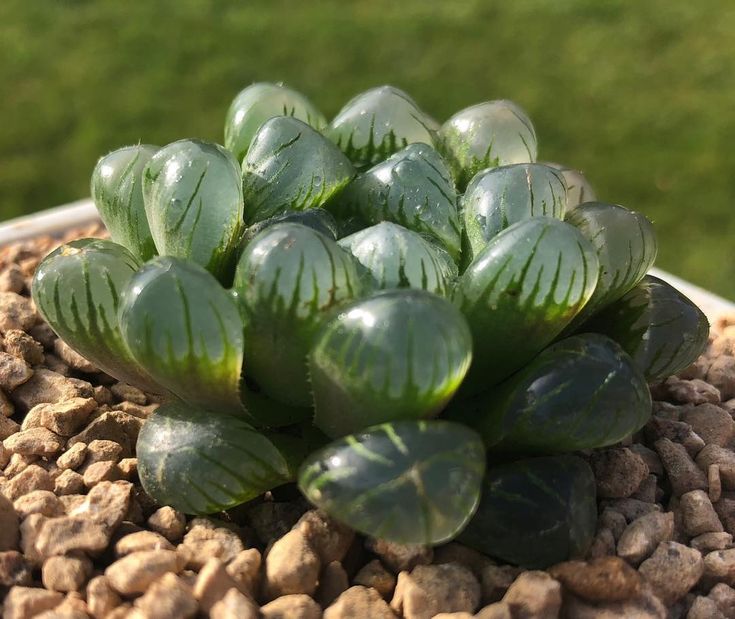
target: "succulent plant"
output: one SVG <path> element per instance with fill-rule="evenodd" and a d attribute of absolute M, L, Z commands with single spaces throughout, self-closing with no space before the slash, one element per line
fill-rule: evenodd
<path fill-rule="evenodd" d="M 586 200 L 595 196 L 583 176 L 569 168 L 536 164 L 536 134 L 526 113 L 509 101 L 492 101 L 462 110 L 440 127 L 406 94 L 390 86 L 371 90 L 350 101 L 330 124 L 305 96 L 281 85 L 259 83 L 242 90 L 228 111 L 224 147 L 198 140 L 182 140 L 161 148 L 145 145 L 122 148 L 100 159 L 92 175 L 92 193 L 112 240 L 74 240 L 51 253 L 37 269 L 32 289 L 36 306 L 60 337 L 111 376 L 155 393 L 163 403 L 144 424 L 137 446 L 141 482 L 153 499 L 195 515 L 226 510 L 284 484 L 295 483 L 312 503 L 364 534 L 404 543 L 439 544 L 455 537 L 499 559 L 536 567 L 584 554 L 595 528 L 595 485 L 589 465 L 574 453 L 613 444 L 644 426 L 651 411 L 648 385 L 692 363 L 707 342 L 708 325 L 701 311 L 671 286 L 646 274 L 656 255 L 656 240 L 649 220 L 620 206 Z"/>

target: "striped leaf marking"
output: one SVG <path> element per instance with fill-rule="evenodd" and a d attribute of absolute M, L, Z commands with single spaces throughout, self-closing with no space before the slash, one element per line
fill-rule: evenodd
<path fill-rule="evenodd" d="M 582 171 L 571 168 L 561 164 L 550 162 L 543 162 L 548 166 L 560 171 L 564 178 L 567 186 L 567 210 L 571 210 L 580 204 L 597 201 L 597 196 L 595 190 L 584 175 Z"/>
<path fill-rule="evenodd" d="M 179 402 L 170 402 L 161 406 L 146 422 L 140 432 L 137 444 L 138 472 L 144 489 L 158 504 L 171 506 L 188 514 L 208 514 L 224 510 L 257 497 L 266 491 L 292 480 L 293 476 L 284 457 L 270 440 L 250 427 L 242 418 L 209 410 L 191 407 Z"/>
<path fill-rule="evenodd" d="M 290 211 L 299 211 L 322 206 L 345 187 L 355 175 L 355 170 L 345 155 L 329 140 L 305 123 L 293 117 L 277 116 L 265 122 L 255 136 L 242 165 L 242 181 L 246 208 L 245 219 L 250 224 Z"/>
<path fill-rule="evenodd" d="M 479 551 L 506 562 L 529 568 L 542 569 L 559 562 L 583 557 L 591 543 L 595 532 L 597 516 L 595 478 L 588 464 L 579 457 L 565 455 L 527 459 L 489 467 L 482 485 L 482 497 L 476 514 L 459 537 L 459 541 Z"/>
<path fill-rule="evenodd" d="M 244 249 L 247 244 L 261 232 L 267 228 L 278 223 L 297 223 L 314 229 L 337 241 L 339 234 L 338 224 L 332 215 L 327 211 L 321 208 L 313 208 L 305 211 L 297 211 L 289 212 L 258 222 L 247 228 L 241 240 L 241 248 Z"/>
<path fill-rule="evenodd" d="M 340 436 L 356 431 L 365 426 L 400 419 L 413 419 L 433 416 L 442 410 L 462 382 L 471 361 L 472 341 L 465 319 L 450 302 L 423 290 L 399 289 L 384 292 L 349 305 L 327 324 L 320 333 L 309 356 L 309 368 L 316 412 L 313 423 L 328 436 Z"/>
<path fill-rule="evenodd" d="M 414 100 L 404 92 L 392 86 L 381 86 L 367 91 L 356 96 L 346 104 L 328 126 L 325 133 L 347 156 L 360 171 L 388 158 L 387 157 L 413 143 L 422 143 L 434 146 L 436 134 L 431 121 L 418 107 Z"/>
<path fill-rule="evenodd" d="M 37 268 L 32 285 L 32 296 L 40 314 L 67 344 L 98 367 L 119 380 L 153 391 L 161 391 L 134 360 L 121 334 L 118 321 L 118 309 L 120 294 L 139 268 L 139 263 L 127 249 L 111 241 L 95 239 L 80 239 L 61 246 L 46 257 Z"/>
<path fill-rule="evenodd" d="M 230 278 L 236 251 L 243 228 L 243 201 L 239 167 L 231 153 L 218 145 L 197 140 L 180 140 L 162 148 L 151 158 L 144 172 L 143 189 L 145 207 L 152 235 L 159 254 L 188 259 L 204 267 L 224 283 Z"/>
<path fill-rule="evenodd" d="M 577 229 L 559 220 L 545 217 L 537 217 L 514 224 L 493 238 L 460 278 L 454 292 L 454 302 L 466 316 L 473 335 L 473 363 L 463 391 L 476 393 L 496 384 L 521 367 L 542 350 L 558 335 L 584 306 L 593 293 L 598 275 L 598 261 L 593 248 Z"/>
<path fill-rule="evenodd" d="M 159 147 L 148 145 L 136 145 L 118 149 L 101 158 L 97 163 L 93 172 L 91 182 L 91 194 L 101 218 L 109 231 L 113 241 L 125 247 L 139 260 L 145 261 L 155 256 L 156 250 L 148 223 L 144 205 L 142 187 L 142 175 L 145 167 Z"/>
<path fill-rule="evenodd" d="M 241 410 L 239 390 L 243 353 L 243 325 L 236 302 L 211 274 L 196 264 L 171 257 L 159 257 L 147 263 L 129 282 L 123 291 L 119 311 L 122 333 L 134 357 L 159 383 L 186 402 L 216 410 L 237 412 Z"/>
<path fill-rule="evenodd" d="M 336 441 L 309 456 L 301 467 L 298 478 L 299 486 L 309 500 L 335 518 L 363 533 L 399 543 L 414 544 L 439 544 L 452 538 L 463 528 L 473 513 L 479 500 L 479 489 L 485 467 L 485 457 L 481 441 L 473 431 L 461 425 L 443 421 L 403 421 L 376 426 Z"/>

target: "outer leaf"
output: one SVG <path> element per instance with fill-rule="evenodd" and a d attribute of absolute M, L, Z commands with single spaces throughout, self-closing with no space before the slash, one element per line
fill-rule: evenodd
<path fill-rule="evenodd" d="M 242 162 L 256 133 L 265 122 L 274 116 L 290 116 L 303 121 L 319 131 L 327 125 L 327 120 L 304 95 L 279 83 L 260 82 L 252 84 L 240 92 L 233 101 L 227 113 L 225 125 L 224 142 L 226 148 L 233 152 L 238 161 Z"/>
<path fill-rule="evenodd" d="M 101 218 L 110 233 L 112 240 L 125 247 L 138 259 L 145 261 L 155 256 L 156 249 L 149 227 L 144 206 L 142 188 L 142 176 L 144 168 L 159 147 L 148 145 L 136 145 L 118 149 L 101 158 L 96 164 L 91 181 L 91 194 Z"/>
<path fill-rule="evenodd" d="M 583 328 L 606 334 L 621 345 L 650 382 L 663 379 L 684 369 L 696 360 L 704 351 L 708 343 L 709 324 L 705 315 L 693 302 L 669 284 L 648 274 L 640 283 L 624 296 L 591 319 Z"/>
<path fill-rule="evenodd" d="M 251 224 L 290 211 L 297 211 L 320 207 L 344 188 L 355 175 L 353 166 L 337 147 L 326 138 L 303 122 L 291 117 L 274 117 L 266 122 L 257 133 L 242 164 L 242 180 L 246 207 L 245 218 Z"/>
<path fill-rule="evenodd" d="M 479 498 L 479 490 L 485 465 L 482 443 L 474 432 L 463 426 L 443 421 L 404 421 L 375 427 L 336 441 L 307 458 L 299 472 L 299 486 L 309 500 L 335 518 L 366 534 L 404 544 L 437 544 L 450 540 L 464 527 L 476 508 Z"/>
<path fill-rule="evenodd" d="M 32 287 L 33 300 L 42 316 L 66 343 L 101 369 L 118 379 L 151 391 L 161 391 L 147 374 L 136 362 L 129 351 L 121 334 L 117 318 L 119 296 L 139 267 L 139 263 L 127 249 L 110 241 L 95 239 L 80 239 L 61 246 L 46 257 L 37 268 Z"/>
<path fill-rule="evenodd" d="M 534 127 L 525 112 L 515 103 L 505 100 L 496 100 L 475 105 L 460 111 L 454 115 L 441 127 L 439 135 L 442 151 L 449 161 L 458 187 L 464 188 L 473 176 L 482 169 L 486 168 L 519 163 L 535 162 L 537 154 L 537 139 Z"/>
<path fill-rule="evenodd" d="M 567 210 L 571 210 L 580 204 L 597 200 L 597 196 L 594 189 L 581 171 L 557 163 L 547 162 L 543 162 L 548 166 L 560 171 L 564 178 L 567 186 Z"/>
<path fill-rule="evenodd" d="M 533 217 L 544 216 L 563 219 L 567 204 L 566 183 L 560 172 L 542 164 L 529 163 L 504 166 L 482 171 L 473 177 L 464 195 L 462 213 L 466 239 L 462 257 L 464 264 L 469 264 L 494 236 L 514 223 Z"/>
<path fill-rule="evenodd" d="M 182 140 L 168 145 L 157 152 L 145 168 L 143 188 L 146 211 L 152 235 L 160 254 L 189 259 L 204 267 L 224 282 L 230 276 L 236 250 L 243 227 L 243 201 L 239 167 L 233 156 L 219 145 L 195 140 Z"/>
<path fill-rule="evenodd" d="M 474 401 L 456 407 L 452 418 L 466 423 L 476 429 L 493 453 L 506 452 L 521 454 L 550 454 L 603 447 L 619 442 L 645 425 L 651 414 L 651 397 L 644 377 L 629 356 L 612 340 L 599 334 L 584 334 L 561 340 L 540 353 L 531 363 L 493 390 L 477 397 Z"/>
<path fill-rule="evenodd" d="M 485 477 L 480 504 L 474 517 L 459 538 L 462 543 L 504 561 L 530 568 L 544 568 L 559 562 L 584 556 L 593 538 L 597 519 L 595 481 L 591 468 L 580 457 L 566 456 L 536 458 L 490 467 Z"/>
<path fill-rule="evenodd" d="M 414 231 L 428 235 L 438 240 L 456 261 L 459 255 L 461 241 L 460 224 L 457 206 L 457 194 L 448 171 L 442 159 L 434 149 L 424 144 L 413 144 L 393 155 L 386 161 L 375 166 L 353 181 L 332 207 L 338 218 L 343 219 L 354 215 L 371 225 L 390 220 Z"/>
<path fill-rule="evenodd" d="M 403 227 L 389 222 L 383 222 L 339 240 L 339 245 L 351 253 L 370 274 L 372 282 L 379 289 L 402 288 L 407 287 L 427 290 L 445 297 L 457 275 L 457 268 L 448 253 L 435 244 L 426 240 L 422 236 Z"/>
<path fill-rule="evenodd" d="M 598 262 L 592 246 L 575 228 L 559 220 L 543 217 L 536 217 L 515 224 L 493 237 L 461 277 L 454 293 L 455 303 L 466 316 L 473 335 L 473 364 L 463 390 L 477 393 L 497 383 L 520 368 L 548 345 L 570 322 L 592 295 L 597 280 Z"/>
<path fill-rule="evenodd" d="M 358 169 L 364 169 L 384 160 L 392 154 L 412 143 L 422 143 L 434 146 L 436 133 L 432 125 L 433 121 L 426 116 L 406 93 L 394 87 L 386 85 L 371 89 L 356 96 L 344 106 L 330 124 L 326 133 L 342 150 Z"/>
<path fill-rule="evenodd" d="M 236 302 L 207 271 L 195 264 L 170 257 L 160 257 L 149 262 L 131 279 L 122 294 L 119 312 L 123 335 L 136 360 L 162 385 L 190 404 L 232 411 L 241 411 L 239 388 L 243 354 L 243 326 Z"/>
<path fill-rule="evenodd" d="M 243 248 L 256 236 L 265 229 L 277 223 L 297 223 L 312 228 L 337 241 L 338 235 L 338 224 L 332 215 L 326 210 L 319 208 L 313 208 L 305 211 L 300 211 L 288 212 L 259 222 L 249 227 L 243 235 L 241 244 Z"/>
<path fill-rule="evenodd" d="M 384 292 L 368 299 L 359 301 L 346 308 L 322 330 L 309 356 L 309 365 L 316 412 L 314 424 L 326 434 L 334 437 L 348 434 L 368 425 L 400 419 L 413 419 L 432 416 L 441 411 L 460 385 L 469 367 L 472 353 L 472 341 L 466 322 L 458 310 L 442 298 L 422 290 L 403 289 Z"/>
<path fill-rule="evenodd" d="M 294 479 L 284 457 L 269 439 L 259 433 L 238 417 L 187 406 L 176 401 L 162 405 L 146 422 L 139 435 L 137 444 L 138 472 L 145 491 L 159 504 L 168 505 L 189 514 L 206 514 L 221 511 L 255 498 L 264 492 Z"/>
<path fill-rule="evenodd" d="M 307 379 L 306 358 L 316 333 L 328 314 L 361 293 L 361 285 L 355 260 L 330 238 L 311 228 L 293 223 L 281 223 L 269 227 L 255 237 L 243 251 L 237 267 L 234 286 L 240 300 L 245 320 L 245 355 L 248 376 L 270 397 L 290 405 L 309 406 L 312 401 Z"/>

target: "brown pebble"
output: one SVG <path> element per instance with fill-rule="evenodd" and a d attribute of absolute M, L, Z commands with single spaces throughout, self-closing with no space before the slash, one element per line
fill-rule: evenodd
<path fill-rule="evenodd" d="M 0 352 L 0 388 L 6 391 L 11 392 L 23 384 L 30 380 L 34 372 L 24 360 L 5 352 Z"/>
<path fill-rule="evenodd" d="M 17 453 L 28 456 L 33 455 L 48 457 L 52 456 L 59 452 L 63 446 L 63 441 L 59 436 L 47 429 L 39 427 L 21 431 L 5 439 L 3 442 L 4 447 L 11 453 Z"/>
<path fill-rule="evenodd" d="M 513 619 L 510 606 L 506 603 L 501 601 L 486 606 L 479 610 L 474 616 L 475 619 Z"/>
<path fill-rule="evenodd" d="M 318 556 L 308 543 L 302 532 L 298 529 L 294 529 L 275 542 L 265 558 L 264 588 L 267 599 L 272 599 L 289 594 L 313 594 L 316 588 L 320 571 L 320 561 Z"/>
<path fill-rule="evenodd" d="M 192 520 L 190 524 L 190 529 L 184 537 L 182 544 L 189 552 L 189 561 L 188 566 L 197 569 L 203 567 L 210 558 L 218 558 L 226 563 L 235 558 L 244 548 L 242 541 L 236 533 L 226 528 L 217 526 L 209 520 L 200 518 Z"/>
<path fill-rule="evenodd" d="M 96 619 L 103 619 L 109 615 L 114 609 L 120 606 L 122 602 L 120 597 L 112 588 L 106 576 L 96 576 L 89 581 L 86 590 L 86 597 L 89 610 Z"/>
<path fill-rule="evenodd" d="M 708 484 L 708 495 L 711 502 L 715 503 L 721 498 L 722 490 L 722 485 L 720 475 L 720 466 L 717 464 L 712 464 L 707 468 Z"/>
<path fill-rule="evenodd" d="M 81 504 L 72 511 L 71 515 L 88 518 L 103 524 L 111 531 L 117 528 L 124 518 L 129 509 L 134 488 L 131 483 L 124 481 L 117 481 L 113 482 L 103 481 L 96 485 L 86 496 Z"/>
<path fill-rule="evenodd" d="M 716 550 L 721 550 L 729 547 L 732 543 L 733 537 L 730 533 L 724 532 L 711 532 L 709 533 L 704 533 L 690 540 L 690 546 L 698 550 L 704 554 Z"/>
<path fill-rule="evenodd" d="M 712 360 L 712 362 L 708 369 L 706 378 L 708 382 L 719 390 L 723 400 L 728 400 L 735 397 L 735 356 L 729 355 L 721 355 Z"/>
<path fill-rule="evenodd" d="M 724 583 L 717 583 L 709 592 L 708 597 L 714 601 L 720 611 L 728 617 L 732 617 L 735 616 L 735 589 Z"/>
<path fill-rule="evenodd" d="M 696 405 L 706 403 L 719 403 L 721 400 L 721 395 L 718 389 L 712 385 L 700 379 L 684 380 L 673 380 L 669 385 L 669 379 L 667 381 L 669 393 L 672 399 L 678 402 Z"/>
<path fill-rule="evenodd" d="M 58 357 L 74 370 L 85 373 L 97 373 L 101 370 L 73 349 L 61 339 L 57 339 L 54 343 L 54 351 Z"/>
<path fill-rule="evenodd" d="M 27 562 L 25 557 L 20 552 L 13 550 L 0 552 L 0 586 L 11 587 L 16 585 L 29 586 L 33 582 L 32 566 Z"/>
<path fill-rule="evenodd" d="M 147 397 L 144 392 L 139 389 L 138 388 L 123 382 L 113 384 L 111 388 L 112 394 L 120 400 L 130 401 L 135 404 L 144 405 L 147 403 Z"/>
<path fill-rule="evenodd" d="M 209 615 L 211 619 L 260 619 L 261 615 L 260 610 L 253 600 L 234 588 L 228 591 L 226 595 L 213 606 Z"/>
<path fill-rule="evenodd" d="M 44 587 L 50 590 L 62 592 L 76 591 L 80 591 L 86 583 L 92 571 L 92 563 L 87 557 L 80 555 L 78 556 L 56 556 L 48 558 L 43 564 L 42 569 L 42 580 Z"/>
<path fill-rule="evenodd" d="M 21 293 L 25 286 L 25 278 L 21 270 L 14 264 L 12 264 L 0 272 L 0 292 L 6 292 Z"/>
<path fill-rule="evenodd" d="M 496 602 L 502 599 L 509 587 L 522 571 L 520 568 L 514 566 L 506 565 L 499 566 L 495 565 L 488 565 L 482 571 L 480 582 L 481 582 L 482 602 L 488 604 Z"/>
<path fill-rule="evenodd" d="M 347 553 L 355 535 L 353 530 L 330 518 L 325 514 L 317 510 L 310 510 L 303 514 L 294 527 L 301 531 L 306 540 L 319 556 L 321 562 L 326 565 L 335 561 L 342 561 Z"/>
<path fill-rule="evenodd" d="M 627 522 L 624 516 L 618 511 L 608 508 L 604 508 L 598 519 L 598 528 L 606 528 L 611 531 L 616 541 L 618 540 L 627 526 Z"/>
<path fill-rule="evenodd" d="M 726 447 L 731 441 L 735 430 L 735 423 L 729 413 L 719 406 L 707 403 L 686 409 L 682 414 L 681 420 L 691 426 L 693 430 L 703 439 L 706 444 L 713 444 Z"/>
<path fill-rule="evenodd" d="M 178 542 L 183 537 L 186 526 L 186 520 L 184 515 L 180 512 L 169 506 L 165 506 L 158 509 L 149 517 L 148 522 L 149 527 L 154 531 L 161 534 L 173 543 Z"/>
<path fill-rule="evenodd" d="M 653 555 L 641 564 L 639 571 L 648 581 L 652 586 L 655 592 L 665 604 L 670 605 L 680 599 L 690 591 L 699 580 L 703 573 L 705 568 L 701 553 L 696 550 L 672 541 L 667 541 L 659 544 Z"/>
<path fill-rule="evenodd" d="M 15 421 L 3 415 L 4 416 L 0 416 L 0 441 L 4 440 L 14 434 L 20 430 L 19 424 Z"/>
<path fill-rule="evenodd" d="M 84 471 L 83 478 L 85 486 L 91 488 L 101 482 L 105 481 L 110 482 L 120 480 L 122 476 L 120 471 L 115 461 L 103 461 L 93 463 Z"/>
<path fill-rule="evenodd" d="M 30 299 L 13 292 L 0 292 L 0 333 L 6 333 L 12 330 L 17 330 L 26 331 L 35 324 L 37 320 L 37 316 Z"/>
<path fill-rule="evenodd" d="M 12 502 L 2 494 L 0 492 L 0 551 L 8 551 L 17 549 L 19 541 L 19 519 Z"/>
<path fill-rule="evenodd" d="M 75 397 L 62 402 L 42 403 L 35 406 L 29 411 L 24 422 L 24 427 L 30 427 L 31 424 L 44 427 L 61 436 L 70 437 L 86 422 L 90 415 L 96 408 L 96 402 L 91 398 Z"/>
<path fill-rule="evenodd" d="M 27 412 L 37 405 L 43 403 L 53 403 L 80 397 L 92 397 L 92 387 L 88 382 L 65 377 L 55 372 L 38 367 L 30 379 L 13 392 L 12 398 L 15 403 L 23 412 Z"/>
<path fill-rule="evenodd" d="M 108 529 L 103 525 L 87 518 L 79 517 L 59 517 L 45 520 L 41 527 L 35 545 L 42 558 L 57 555 L 62 555 L 74 551 L 94 553 L 104 550 L 108 546 L 110 533 Z"/>
<path fill-rule="evenodd" d="M 323 619 L 344 619 L 361 617 L 375 619 L 395 619 L 395 615 L 391 608 L 376 590 L 358 585 L 349 588 L 342 592 L 324 611 Z"/>
<path fill-rule="evenodd" d="M 692 490 L 700 489 L 707 490 L 707 477 L 691 458 L 684 447 L 666 439 L 660 439 L 654 444 L 668 476 L 674 493 L 678 496 Z"/>
<path fill-rule="evenodd" d="M 735 548 L 730 549 L 720 550 L 708 553 L 704 558 L 704 578 L 712 583 L 722 582 L 730 586 L 735 586 Z"/>
<path fill-rule="evenodd" d="M 173 545 L 161 535 L 151 531 L 142 530 L 122 536 L 115 544 L 115 556 L 119 558 L 138 551 L 149 550 L 175 550 Z"/>
<path fill-rule="evenodd" d="M 2 493 L 12 501 L 35 490 L 53 490 L 54 485 L 52 479 L 47 471 L 38 465 L 31 464 L 15 476 L 3 486 Z"/>
<path fill-rule="evenodd" d="M 627 448 L 617 448 L 596 451 L 591 455 L 590 463 L 596 478 L 598 496 L 602 498 L 627 498 L 636 491 L 642 482 L 649 474 L 648 468 L 642 458 Z"/>
<path fill-rule="evenodd" d="M 247 593 L 254 598 L 259 589 L 261 580 L 261 566 L 262 560 L 261 553 L 255 548 L 251 548 L 242 551 L 233 559 L 228 563 L 226 568 L 228 573 L 236 582 L 240 590 Z"/>
<path fill-rule="evenodd" d="M 472 571 L 478 579 L 481 577 L 482 571 L 487 565 L 495 563 L 492 560 L 478 551 L 457 542 L 452 542 L 433 548 L 434 557 L 432 562 L 435 564 L 450 563 L 458 563 L 466 567 Z"/>
<path fill-rule="evenodd" d="M 681 421 L 662 418 L 654 415 L 645 427 L 645 434 L 649 443 L 653 444 L 660 439 L 668 439 L 675 443 L 682 445 L 690 456 L 695 457 L 705 446 L 705 442 L 692 428 L 689 424 Z"/>
<path fill-rule="evenodd" d="M 353 584 L 374 588 L 384 599 L 388 599 L 393 595 L 396 584 L 396 576 L 385 568 L 379 560 L 375 559 L 363 566 L 354 577 Z"/>
<path fill-rule="evenodd" d="M 691 537 L 695 537 L 704 533 L 717 532 L 723 532 L 723 527 L 707 494 L 701 490 L 694 490 L 681 495 L 679 504 L 686 533 Z"/>
<path fill-rule="evenodd" d="M 510 606 L 514 619 L 534 619 L 538 617 L 557 617 L 561 607 L 561 587 L 559 583 L 545 572 L 535 571 L 529 571 L 521 574 L 510 587 L 502 600 Z"/>
<path fill-rule="evenodd" d="M 617 545 L 617 554 L 633 565 L 637 565 L 646 558 L 651 555 L 661 542 L 671 540 L 674 532 L 674 513 L 652 512 L 641 517 L 629 524 L 621 535 Z"/>
<path fill-rule="evenodd" d="M 600 528 L 595 534 L 585 556 L 586 559 L 594 559 L 614 555 L 616 542 L 612 531 L 606 528 Z"/>
<path fill-rule="evenodd" d="M 263 619 L 320 619 L 322 616 L 322 611 L 318 604 L 310 597 L 304 594 L 289 594 L 277 598 L 264 606 L 260 609 Z"/>
<path fill-rule="evenodd" d="M 409 571 L 418 565 L 426 565 L 430 564 L 433 558 L 433 551 L 431 547 L 427 546 L 412 544 L 402 544 L 382 539 L 368 538 L 366 541 L 366 548 L 379 557 L 382 563 L 389 569 L 396 573 L 403 571 Z"/>
<path fill-rule="evenodd" d="M 20 330 L 12 330 L 5 333 L 4 340 L 4 347 L 6 352 L 24 361 L 31 366 L 40 365 L 44 360 L 44 355 L 43 346 L 30 335 Z"/>
<path fill-rule="evenodd" d="M 145 594 L 135 601 L 135 607 L 140 610 L 145 618 L 152 617 L 156 619 L 189 619 L 195 616 L 198 610 L 198 604 L 192 592 L 177 575 L 169 572 L 163 575 L 150 585 Z"/>
<path fill-rule="evenodd" d="M 15 412 L 15 408 L 13 404 L 9 398 L 4 391 L 0 387 L 0 416 L 7 418 L 13 416 Z M 2 435 L 2 429 L 0 429 L 0 437 L 9 435 L 8 434 Z"/>
<path fill-rule="evenodd" d="M 87 445 L 87 457 L 85 461 L 85 470 L 91 465 L 98 462 L 112 461 L 116 463 L 120 461 L 123 449 L 121 445 L 111 440 L 96 439 Z"/>
<path fill-rule="evenodd" d="M 706 471 L 714 464 L 719 465 L 721 482 L 726 489 L 735 489 L 735 453 L 733 450 L 716 445 L 706 445 L 697 456 L 696 462 L 701 469 Z"/>
<path fill-rule="evenodd" d="M 45 516 L 52 517 L 63 515 L 63 507 L 54 493 L 46 490 L 36 490 L 17 498 L 13 505 L 16 512 L 20 518 L 24 518 L 34 513 L 39 513 Z"/>
<path fill-rule="evenodd" d="M 200 608 L 205 612 L 209 612 L 214 605 L 223 598 L 230 589 L 235 588 L 239 588 L 237 583 L 228 573 L 223 562 L 216 558 L 211 558 L 203 567 L 200 571 L 196 580 L 193 590 L 194 597 L 199 601 Z M 247 594 L 247 591 L 241 591 Z"/>
<path fill-rule="evenodd" d="M 77 494 L 81 493 L 85 489 L 83 477 L 76 472 L 70 469 L 66 469 L 61 471 L 54 481 L 54 493 L 58 496 Z"/>
<path fill-rule="evenodd" d="M 114 562 L 105 569 L 105 575 L 113 589 L 123 595 L 128 595 L 145 592 L 150 584 L 168 572 L 178 573 L 182 567 L 179 562 L 179 558 L 176 552 L 165 550 L 152 550 L 132 553 Z"/>
<path fill-rule="evenodd" d="M 80 467 L 86 458 L 87 450 L 87 444 L 80 442 L 69 447 L 57 460 L 57 466 L 61 469 L 76 469 Z"/>
<path fill-rule="evenodd" d="M 349 588 L 349 579 L 347 574 L 341 563 L 337 561 L 334 561 L 324 567 L 319 579 L 319 584 L 314 596 L 315 599 L 324 609 L 330 605 L 345 591 Z"/>
<path fill-rule="evenodd" d="M 638 572 L 632 568 L 622 559 L 618 557 L 605 557 L 588 562 L 576 561 L 571 561 L 559 564 L 549 569 L 549 574 L 558 581 L 567 589 L 576 595 L 591 601 L 607 602 L 624 600 L 638 595 L 641 588 L 641 578 Z"/>
<path fill-rule="evenodd" d="M 4 611 L 3 615 L 4 619 L 29 619 L 42 613 L 43 612 L 54 608 L 62 602 L 64 596 L 60 593 L 39 588 L 35 588 L 19 586 L 14 586 L 9 591 L 4 601 Z"/>

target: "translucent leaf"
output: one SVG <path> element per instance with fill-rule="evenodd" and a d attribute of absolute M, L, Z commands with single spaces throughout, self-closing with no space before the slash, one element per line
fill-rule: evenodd
<path fill-rule="evenodd" d="M 346 104 L 332 121 L 325 133 L 338 145 L 358 169 L 364 169 L 384 160 L 394 153 L 412 143 L 422 143 L 434 146 L 436 133 L 432 125 L 433 121 L 426 116 L 406 93 L 394 87 L 386 85 L 369 90 L 356 96 Z"/>
<path fill-rule="evenodd" d="M 591 330 L 606 334 L 621 345 L 650 382 L 661 380 L 682 370 L 695 361 L 705 350 L 708 342 L 709 324 L 705 315 L 693 302 L 669 284 L 648 274 L 637 286 L 583 325 L 583 330 Z"/>
<path fill-rule="evenodd" d="M 168 505 L 188 514 L 209 514 L 233 507 L 254 498 L 275 487 L 292 480 L 293 476 L 286 460 L 271 440 L 248 425 L 242 418 L 189 406 L 178 402 L 169 402 L 158 408 L 144 424 L 137 441 L 138 472 L 144 489 L 159 505 Z"/>
<path fill-rule="evenodd" d="M 290 405 L 308 406 L 312 403 L 307 377 L 306 358 L 316 333 L 328 314 L 360 294 L 361 282 L 354 259 L 330 238 L 311 228 L 296 223 L 280 223 L 266 228 L 249 243 L 241 255 L 236 271 L 234 286 L 239 298 L 245 320 L 245 357 L 248 376 L 270 397 Z"/>
<path fill-rule="evenodd" d="M 534 127 L 525 112 L 516 104 L 507 100 L 496 100 L 475 105 L 459 111 L 443 124 L 440 130 L 439 137 L 442 151 L 449 161 L 457 184 L 460 189 L 464 188 L 473 176 L 482 169 L 518 163 L 531 163 L 536 161 L 537 151 L 537 139 Z"/>
<path fill-rule="evenodd" d="M 149 228 L 143 200 L 142 183 L 143 170 L 159 147 L 148 145 L 136 145 L 118 149 L 101 158 L 96 164 L 91 181 L 91 194 L 101 218 L 109 232 L 112 240 L 128 249 L 134 256 L 144 262 L 155 255 L 156 248 Z"/>
<path fill-rule="evenodd" d="M 136 362 L 129 351 L 121 334 L 118 321 L 119 296 L 139 268 L 139 263 L 127 249 L 110 241 L 95 239 L 80 239 L 61 246 L 46 257 L 37 268 L 32 286 L 33 299 L 41 315 L 67 344 L 98 367 L 118 379 L 151 391 L 161 391 L 147 374 Z"/>
<path fill-rule="evenodd" d="M 162 385 L 189 404 L 232 411 L 241 411 L 239 388 L 243 354 L 243 326 L 236 302 L 211 274 L 196 264 L 171 257 L 159 257 L 147 263 L 129 282 L 122 292 L 119 314 L 123 336 L 136 360 Z"/>
<path fill-rule="evenodd" d="M 326 325 L 315 342 L 309 357 L 309 365 L 316 412 L 314 424 L 329 436 L 341 436 L 373 424 L 400 419 L 413 419 L 433 416 L 441 411 L 460 385 L 469 367 L 472 355 L 472 341 L 466 322 L 457 309 L 448 301 L 422 290 L 403 289 L 383 292 L 373 297 L 353 303 Z"/>
<path fill-rule="evenodd" d="M 365 534 L 403 544 L 439 544 L 452 538 L 464 527 L 476 508 L 479 498 L 479 490 L 485 466 L 484 452 L 481 441 L 473 431 L 461 425 L 443 421 L 404 421 L 374 427 L 336 441 L 308 457 L 299 471 L 299 486 L 308 499 L 336 519 Z"/>
<path fill-rule="evenodd" d="M 327 126 L 327 120 L 304 95 L 281 84 L 261 82 L 252 84 L 240 92 L 233 101 L 227 113 L 225 125 L 224 140 L 225 147 L 233 152 L 238 161 L 242 162 L 256 133 L 265 122 L 274 116 L 290 116 L 298 119 L 319 130 Z"/>
<path fill-rule="evenodd" d="M 545 568 L 559 562 L 584 557 L 595 533 L 597 519 L 595 478 L 589 466 L 582 458 L 566 455 L 561 456 L 533 458 L 489 467 L 482 485 L 482 497 L 476 513 L 459 538 L 462 543 L 502 561 L 520 565 L 527 568 Z"/>
<path fill-rule="evenodd" d="M 584 306 L 592 294 L 597 280 L 598 262 L 593 248 L 577 229 L 559 220 L 545 217 L 535 217 L 515 224 L 493 237 L 460 278 L 454 292 L 454 301 L 465 315 L 473 335 L 473 364 L 462 391 L 469 393 L 481 391 L 499 382 L 524 365 L 556 338 Z"/>
<path fill-rule="evenodd" d="M 494 236 L 514 223 L 533 217 L 544 216 L 563 219 L 567 203 L 565 180 L 561 173 L 545 165 L 532 163 L 503 166 L 479 172 L 470 182 L 462 199 L 462 216 L 464 223 L 466 242 L 463 247 L 462 259 L 465 264 L 469 264 Z"/>
<path fill-rule="evenodd" d="M 369 272 L 371 281 L 377 289 L 408 288 L 424 289 L 445 297 L 457 276 L 457 268 L 446 251 L 416 233 L 396 224 L 384 222 L 341 239 L 338 244 L 351 253 L 364 268 Z"/>
<path fill-rule="evenodd" d="M 567 185 L 567 210 L 571 210 L 580 204 L 587 202 L 597 201 L 597 196 L 595 191 L 584 175 L 582 171 L 578 170 L 556 163 L 548 162 L 544 162 L 544 164 L 561 172 Z"/>
<path fill-rule="evenodd" d="M 299 211 L 322 206 L 345 187 L 356 173 L 352 164 L 332 142 L 306 124 L 294 118 L 281 116 L 270 119 L 258 131 L 242 164 L 242 179 L 246 209 L 245 216 L 248 223 L 254 223 L 290 211 Z"/>
<path fill-rule="evenodd" d="M 259 222 L 247 228 L 242 238 L 242 246 L 243 248 L 262 231 L 271 226 L 278 223 L 297 223 L 314 229 L 335 240 L 338 238 L 338 224 L 332 215 L 326 210 L 319 208 L 314 208 L 304 211 L 287 212 Z"/>
<path fill-rule="evenodd" d="M 165 146 L 153 156 L 145 169 L 143 188 L 146 211 L 151 231 L 159 254 L 188 259 L 202 266 L 224 282 L 230 277 L 236 251 L 243 228 L 243 201 L 239 167 L 233 156 L 219 145 L 195 140 L 182 140 Z"/>

